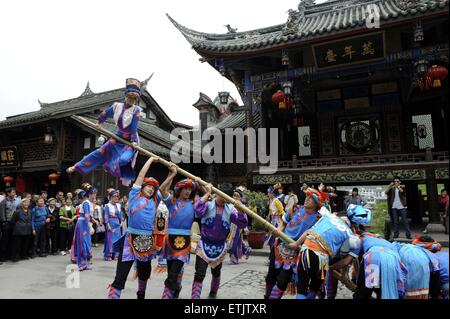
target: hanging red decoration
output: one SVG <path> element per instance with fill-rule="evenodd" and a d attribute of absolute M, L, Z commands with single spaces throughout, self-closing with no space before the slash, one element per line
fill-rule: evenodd
<path fill-rule="evenodd" d="M 297 118 L 293 118 L 292 122 L 292 126 L 297 127 L 298 125 L 298 119 Z"/>
<path fill-rule="evenodd" d="M 56 184 L 57 179 L 58 181 L 59 175 L 55 173 L 53 173 L 48 176 L 48 177 L 51 182 L 52 185 Z"/>
<path fill-rule="evenodd" d="M 433 88 L 437 88 L 441 87 L 441 81 L 445 79 L 447 77 L 448 73 L 448 72 L 447 68 L 443 66 L 433 65 L 428 71 L 427 75 L 428 75 L 433 82 L 432 81 L 432 86 Z"/>
<path fill-rule="evenodd" d="M 21 176 L 17 176 L 16 181 L 16 190 L 18 193 L 22 193 L 26 191 L 26 184 L 24 178 Z"/>
<path fill-rule="evenodd" d="M 432 85 L 432 80 L 430 76 L 426 75 L 421 78 L 417 79 L 417 84 L 420 90 L 423 91 L 428 91 L 429 89 Z"/>
<path fill-rule="evenodd" d="M 274 103 L 278 103 L 278 106 L 280 110 L 285 110 L 286 108 L 290 108 L 292 105 L 292 101 L 291 97 L 287 97 L 283 91 L 281 90 L 279 90 L 272 95 L 272 100 Z"/>
<path fill-rule="evenodd" d="M 272 97 L 272 101 L 275 103 L 279 103 L 283 101 L 284 101 L 285 95 L 283 91 L 279 90 L 273 94 Z"/>
<path fill-rule="evenodd" d="M 4 180 L 6 187 L 10 187 L 12 183 L 14 180 L 14 178 L 10 176 L 5 176 L 3 180 Z"/>

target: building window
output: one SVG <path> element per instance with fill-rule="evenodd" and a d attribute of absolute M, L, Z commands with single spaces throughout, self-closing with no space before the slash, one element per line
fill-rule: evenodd
<path fill-rule="evenodd" d="M 90 137 L 86 137 L 84 140 L 84 149 L 86 150 L 91 148 L 91 139 Z"/>
<path fill-rule="evenodd" d="M 412 116 L 412 126 L 413 130 L 414 146 L 418 149 L 434 148 L 434 142 L 432 122 L 431 114 L 425 114 L 423 115 L 418 115 Z"/>

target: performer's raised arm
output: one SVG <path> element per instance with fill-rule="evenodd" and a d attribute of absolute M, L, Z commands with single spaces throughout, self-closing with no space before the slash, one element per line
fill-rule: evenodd
<path fill-rule="evenodd" d="M 177 175 L 176 165 L 174 164 L 172 164 L 169 168 L 169 174 L 165 181 L 161 184 L 160 191 L 163 198 L 163 199 L 167 198 L 169 189 L 175 176 Z"/>
<path fill-rule="evenodd" d="M 158 159 L 153 157 L 150 157 L 144 165 L 140 171 L 138 176 L 135 182 L 135 184 L 140 186 L 143 183 L 145 176 L 147 173 L 152 163 L 158 161 Z"/>
<path fill-rule="evenodd" d="M 112 118 L 114 114 L 114 103 L 105 110 L 101 112 L 97 118 L 97 123 L 98 125 L 104 122 L 109 118 Z"/>

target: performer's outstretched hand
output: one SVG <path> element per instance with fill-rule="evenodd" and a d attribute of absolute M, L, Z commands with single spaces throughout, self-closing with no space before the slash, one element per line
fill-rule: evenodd
<path fill-rule="evenodd" d="M 169 167 L 169 174 L 165 181 L 161 184 L 160 189 L 161 194 L 163 198 L 167 198 L 169 189 L 172 183 L 173 179 L 177 174 L 177 167 L 176 165 L 172 163 Z"/>
<path fill-rule="evenodd" d="M 139 174 L 135 182 L 135 184 L 139 186 L 143 184 L 142 183 L 146 174 L 150 167 L 150 166 L 154 161 L 154 157 L 150 157 L 144 165 L 139 173 Z"/>

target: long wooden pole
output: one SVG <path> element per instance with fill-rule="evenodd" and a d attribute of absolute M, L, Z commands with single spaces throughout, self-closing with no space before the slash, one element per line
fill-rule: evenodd
<path fill-rule="evenodd" d="M 209 183 L 181 168 L 177 165 L 139 146 L 135 146 L 130 142 L 101 127 L 96 125 L 90 121 L 76 115 L 72 115 L 71 117 L 91 128 L 103 134 L 135 149 L 142 154 L 151 157 L 158 158 L 158 162 L 167 167 L 173 166 L 174 164 L 178 173 L 197 182 L 201 186 L 205 187 Z M 244 205 L 239 201 L 237 201 L 217 188 L 212 185 L 211 191 L 220 196 L 226 201 L 230 203 L 256 220 L 261 223 L 264 227 L 270 231 L 275 231 L 277 228 L 273 225 L 257 214 Z M 295 241 L 282 232 L 278 234 L 282 239 L 289 243 L 293 243 Z M 354 290 L 354 287 L 350 287 L 345 282 L 341 280 L 342 276 L 338 271 L 334 271 L 334 273 L 338 279 L 342 281 L 349 289 Z"/>

